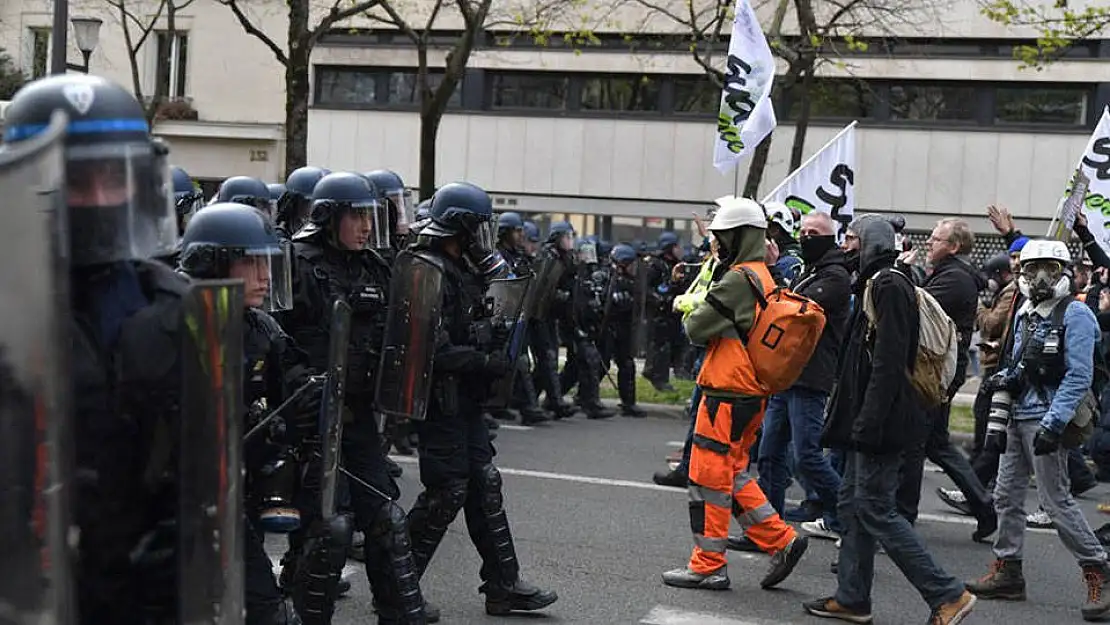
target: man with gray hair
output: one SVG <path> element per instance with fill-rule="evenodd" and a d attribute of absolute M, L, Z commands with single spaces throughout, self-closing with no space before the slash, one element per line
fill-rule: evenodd
<path fill-rule="evenodd" d="M 927 258 L 929 272 L 922 287 L 933 296 L 955 324 L 959 334 L 956 373 L 948 394 L 948 402 L 927 412 L 931 428 L 928 438 L 907 458 L 898 495 L 899 512 L 912 522 L 916 519 L 921 490 L 925 457 L 940 466 L 966 498 L 967 505 L 979 523 L 971 538 L 978 542 L 987 539 L 997 528 L 997 519 L 989 492 L 980 481 L 966 457 L 955 448 L 949 437 L 950 402 L 965 381 L 969 360 L 969 350 L 975 324 L 979 291 L 986 287 L 986 281 L 968 258 L 974 244 L 974 238 L 967 222 L 961 219 L 947 218 L 938 221 L 927 242 Z"/>
<path fill-rule="evenodd" d="M 868 214 L 855 221 L 850 229 L 858 235 L 860 247 L 860 276 L 855 288 L 858 304 L 851 318 L 839 375 L 830 404 L 822 442 L 825 446 L 846 451 L 845 471 L 838 499 L 837 517 L 842 526 L 842 546 L 839 558 L 837 590 L 834 595 L 803 604 L 804 609 L 811 615 L 860 623 L 871 623 L 871 596 L 876 546 L 880 544 L 933 611 L 929 622 L 935 625 L 956 625 L 970 613 L 976 598 L 964 590 L 963 584 L 936 563 L 907 519 L 896 513 L 895 496 L 905 452 L 921 444 L 929 433 L 920 397 L 905 371 L 915 362 L 920 319 L 914 286 L 906 276 L 892 269 L 898 254 L 894 247 L 894 229 L 886 219 Z"/>

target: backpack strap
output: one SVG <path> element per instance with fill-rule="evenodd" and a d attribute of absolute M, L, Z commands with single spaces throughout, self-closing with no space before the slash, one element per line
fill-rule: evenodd
<path fill-rule="evenodd" d="M 748 332 L 742 329 L 735 321 L 735 311 L 708 292 L 704 301 L 720 315 L 726 319 L 730 320 L 741 341 L 747 346 L 749 337 Z M 738 264 L 731 267 L 730 270 L 735 271 L 744 275 L 752 289 L 760 308 L 765 309 L 768 305 L 766 297 L 763 292 L 759 276 L 747 267 Z"/>

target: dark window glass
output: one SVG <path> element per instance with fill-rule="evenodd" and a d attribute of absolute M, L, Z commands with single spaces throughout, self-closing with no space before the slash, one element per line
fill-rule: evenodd
<path fill-rule="evenodd" d="M 535 74 L 525 73 L 501 73 L 492 75 L 492 108 L 518 108 L 563 110 L 566 106 L 568 79 L 565 75 L 539 73 Z"/>
<path fill-rule="evenodd" d="M 583 82 L 580 104 L 582 110 L 631 111 L 659 111 L 659 80 L 646 76 L 624 76 L 588 77 Z"/>
<path fill-rule="evenodd" d="M 874 94 L 867 84 L 858 80 L 816 79 L 810 91 L 810 115 L 812 119 L 861 119 L 873 117 L 875 108 Z M 789 115 L 790 119 L 797 119 L 800 108 L 800 93 L 792 99 Z"/>
<path fill-rule="evenodd" d="M 395 71 L 390 75 L 388 99 L 388 103 L 392 105 L 404 105 L 419 106 L 421 102 L 420 85 L 417 72 L 413 71 Z M 428 88 L 434 92 L 443 81 L 443 74 L 439 72 L 429 72 L 427 76 Z M 461 105 L 462 81 L 459 81 L 456 86 L 448 101 L 448 106 L 457 106 Z"/>
<path fill-rule="evenodd" d="M 707 76 L 682 76 L 675 78 L 674 89 L 674 112 L 679 113 L 694 113 L 717 114 L 719 111 L 722 91 Z"/>
<path fill-rule="evenodd" d="M 376 71 L 350 70 L 330 68 L 321 68 L 319 72 L 318 89 L 316 95 L 316 103 L 324 105 L 330 104 L 353 105 L 372 105 L 377 103 L 377 80 L 384 72 Z"/>
<path fill-rule="evenodd" d="M 187 33 L 179 32 L 173 33 L 160 31 L 157 35 L 157 51 L 156 74 L 157 86 L 160 92 L 171 98 L 184 97 L 187 78 L 187 57 L 188 37 Z"/>
<path fill-rule="evenodd" d="M 976 90 L 973 86 L 955 85 L 921 85 L 890 85 L 890 115 L 893 120 L 958 120 L 975 121 L 975 112 Z"/>
<path fill-rule="evenodd" d="M 1081 88 L 1055 87 L 999 87 L 996 92 L 995 121 L 1005 123 L 1082 125 L 1086 123 L 1088 90 Z"/>
<path fill-rule="evenodd" d="M 31 79 L 38 79 L 46 76 L 49 70 L 48 63 L 50 52 L 50 29 L 33 28 L 32 31 L 33 40 L 32 41 L 33 48 L 32 53 L 32 66 Z"/>

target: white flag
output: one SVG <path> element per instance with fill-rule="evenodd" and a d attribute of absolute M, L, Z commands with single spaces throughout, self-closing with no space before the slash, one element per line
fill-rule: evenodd
<path fill-rule="evenodd" d="M 749 0 L 737 0 L 733 26 L 728 53 L 725 82 L 719 111 L 717 139 L 714 148 L 714 167 L 723 174 L 736 166 L 739 161 L 769 135 L 777 124 L 770 96 L 775 70 L 774 59 Z"/>
<path fill-rule="evenodd" d="M 1090 181 L 1083 206 L 1083 210 L 1088 220 L 1088 226 L 1096 242 L 1110 255 L 1110 226 L 1107 222 L 1110 217 L 1110 106 L 1104 112 L 1076 168 L 1082 174 Z M 1070 194 L 1070 187 L 1064 195 Z M 1053 235 L 1050 228 L 1049 236 Z"/>
<path fill-rule="evenodd" d="M 764 198 L 763 202 L 778 201 L 797 209 L 803 215 L 816 210 L 830 214 L 834 221 L 844 225 L 851 221 L 855 206 L 854 188 L 856 164 L 855 128 L 858 122 L 854 121 L 791 174 Z"/>

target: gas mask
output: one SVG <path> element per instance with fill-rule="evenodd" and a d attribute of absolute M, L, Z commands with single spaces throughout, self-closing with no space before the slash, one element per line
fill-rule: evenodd
<path fill-rule="evenodd" d="M 1027 261 L 1021 268 L 1018 285 L 1022 294 L 1036 304 L 1052 299 L 1057 299 L 1068 295 L 1071 289 L 1070 278 L 1065 274 L 1063 264 L 1056 260 L 1042 259 Z"/>

